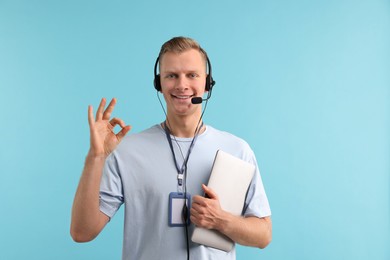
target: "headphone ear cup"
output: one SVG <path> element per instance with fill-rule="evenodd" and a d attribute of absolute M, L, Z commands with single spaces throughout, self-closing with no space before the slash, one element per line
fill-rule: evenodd
<path fill-rule="evenodd" d="M 215 82 L 210 74 L 208 75 L 207 75 L 206 79 L 206 83 L 205 90 L 207 91 L 211 91 L 213 87 L 215 84 Z"/>
<path fill-rule="evenodd" d="M 161 88 L 160 75 L 158 74 L 159 75 L 155 75 L 154 82 L 154 86 L 157 91 L 161 92 Z"/>
<path fill-rule="evenodd" d="M 211 79 L 210 75 L 207 75 L 206 79 L 205 90 L 208 91 L 211 89 Z"/>

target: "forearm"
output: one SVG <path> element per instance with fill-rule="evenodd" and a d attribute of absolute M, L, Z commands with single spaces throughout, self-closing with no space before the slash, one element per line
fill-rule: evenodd
<path fill-rule="evenodd" d="M 272 223 L 270 217 L 261 218 L 253 217 L 249 217 L 235 216 L 225 211 L 217 223 L 216 229 L 230 238 L 234 241 L 242 245 L 256 247 L 260 248 L 264 248 L 271 242 L 272 236 Z"/>
<path fill-rule="evenodd" d="M 105 156 L 96 156 L 89 153 L 86 159 L 85 164 L 76 193 L 74 200 L 72 211 L 71 230 L 71 234 L 74 240 L 81 242 L 92 240 L 100 231 L 104 227 L 105 223 L 99 208 L 99 195 L 100 183 L 105 160 Z"/>

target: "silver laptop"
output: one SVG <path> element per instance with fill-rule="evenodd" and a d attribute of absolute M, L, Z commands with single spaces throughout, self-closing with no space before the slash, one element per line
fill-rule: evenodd
<path fill-rule="evenodd" d="M 208 186 L 215 191 L 219 198 L 222 209 L 236 215 L 241 215 L 243 208 L 246 194 L 255 171 L 255 166 L 229 154 L 220 150 L 218 150 L 216 154 L 211 174 L 209 179 Z M 203 228 L 195 227 L 191 240 L 196 243 L 202 244 L 208 246 L 228 252 L 232 250 L 234 242 L 229 238 L 217 231 Z"/>

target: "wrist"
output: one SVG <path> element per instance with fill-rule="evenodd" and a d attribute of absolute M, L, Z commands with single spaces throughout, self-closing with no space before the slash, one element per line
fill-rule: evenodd
<path fill-rule="evenodd" d="M 83 172 L 89 172 L 95 174 L 97 173 L 95 172 L 102 172 L 103 167 L 105 163 L 107 156 L 106 156 L 103 154 L 99 154 L 88 152 L 88 153 L 85 159 L 84 170 Z"/>
<path fill-rule="evenodd" d="M 87 156 L 86 155 L 86 160 L 104 160 L 108 157 L 107 156 L 104 152 L 96 152 L 92 150 L 89 150 Z"/>
<path fill-rule="evenodd" d="M 222 211 L 220 216 L 218 219 L 220 220 L 215 224 L 217 224 L 215 228 L 216 229 L 220 231 L 222 233 L 226 234 L 226 233 L 231 225 L 230 224 L 232 220 L 232 215 L 225 211 Z"/>

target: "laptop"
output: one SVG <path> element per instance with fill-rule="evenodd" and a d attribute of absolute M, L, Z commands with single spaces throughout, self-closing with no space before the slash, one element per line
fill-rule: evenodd
<path fill-rule="evenodd" d="M 223 151 L 218 150 L 215 157 L 210 177 L 207 186 L 214 190 L 219 197 L 221 208 L 235 215 L 241 215 L 243 208 L 246 194 L 255 171 L 255 166 Z M 230 238 L 215 230 L 206 229 L 198 227 L 195 227 L 191 239 L 194 242 L 218 249 L 228 252 L 232 250 L 234 243 Z"/>

